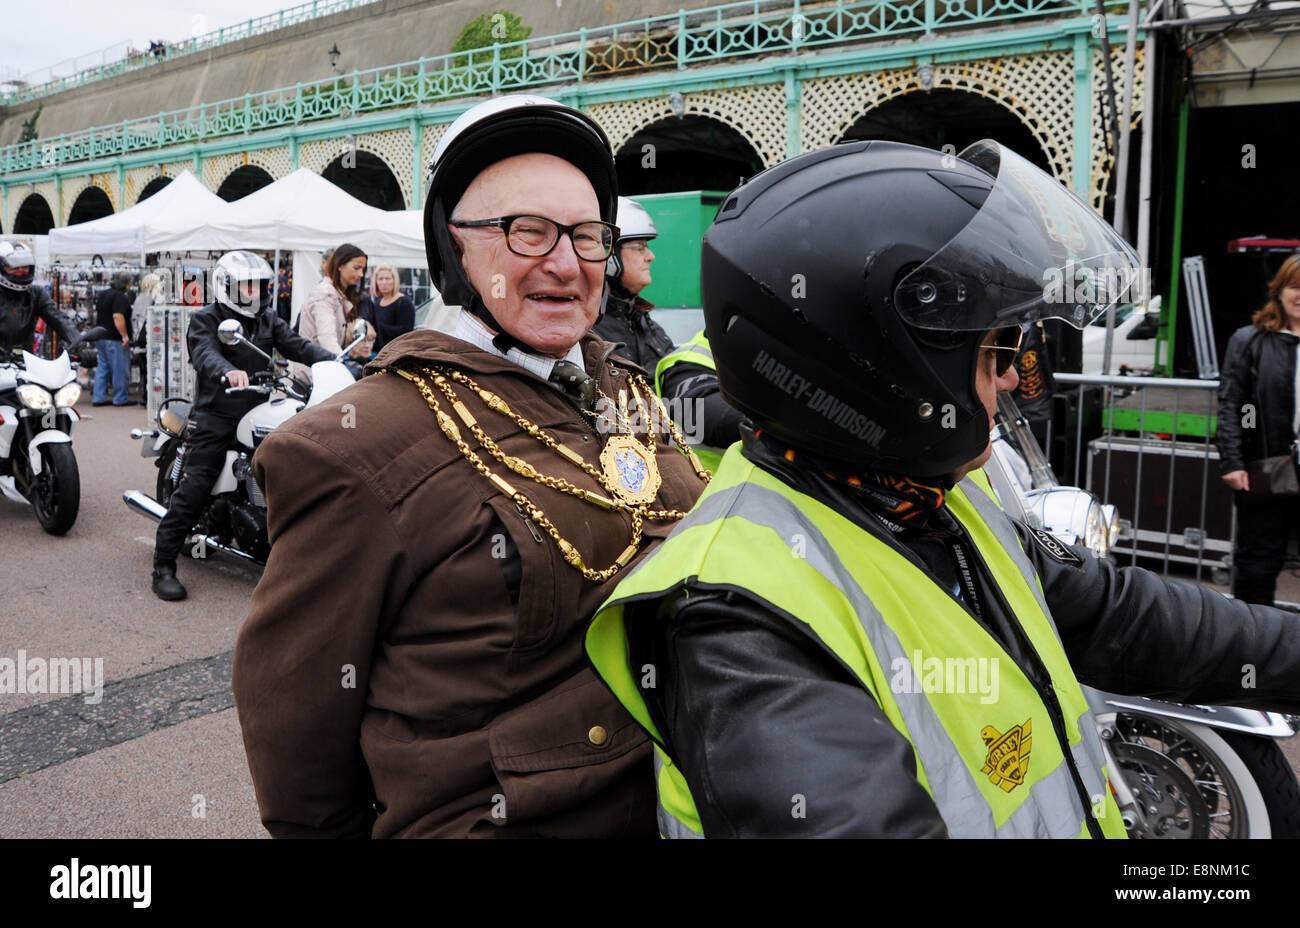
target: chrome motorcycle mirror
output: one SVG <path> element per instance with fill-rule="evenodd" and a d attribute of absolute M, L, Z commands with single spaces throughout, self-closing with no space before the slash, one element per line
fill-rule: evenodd
<path fill-rule="evenodd" d="M 221 322 L 218 327 L 218 336 L 220 341 L 226 345 L 235 345 L 241 341 L 245 340 L 242 334 L 240 322 L 234 319 L 228 319 Z"/>

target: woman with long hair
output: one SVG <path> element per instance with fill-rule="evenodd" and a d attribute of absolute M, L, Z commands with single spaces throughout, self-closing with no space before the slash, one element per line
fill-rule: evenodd
<path fill-rule="evenodd" d="M 356 318 L 356 308 L 361 296 L 367 261 L 367 256 L 361 249 L 349 243 L 345 243 L 335 248 L 326 263 L 324 277 L 309 293 L 300 313 L 299 331 L 302 336 L 336 355 L 341 352 L 344 344 L 351 340 L 352 323 Z M 350 352 L 350 358 L 362 364 L 370 357 L 374 333 Z M 293 373 L 301 379 L 310 380 L 310 370 L 296 365 Z"/>
<path fill-rule="evenodd" d="M 1222 479 L 1234 492 L 1237 515 L 1237 539 L 1234 551 L 1235 576 L 1232 595 L 1245 601 L 1272 605 L 1278 575 L 1284 563 L 1288 543 L 1300 524 L 1300 496 L 1259 496 L 1246 469 L 1249 462 L 1291 454 L 1300 429 L 1300 382 L 1297 378 L 1297 354 L 1300 350 L 1300 254 L 1287 258 L 1268 286 L 1268 302 L 1253 315 L 1251 324 L 1237 330 L 1228 342 L 1221 380 L 1217 432 Z"/>
<path fill-rule="evenodd" d="M 372 286 L 374 293 L 375 321 L 377 332 L 374 349 L 377 353 L 390 341 L 414 329 L 415 307 L 411 299 L 400 290 L 397 269 L 391 265 L 381 264 L 376 266 L 372 275 Z"/>

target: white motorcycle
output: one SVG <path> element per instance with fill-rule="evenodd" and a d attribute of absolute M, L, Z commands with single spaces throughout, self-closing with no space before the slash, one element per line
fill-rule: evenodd
<path fill-rule="evenodd" d="M 342 361 L 352 349 L 366 338 L 369 329 L 363 319 L 355 322 L 354 339 L 335 359 L 312 364 L 312 385 L 306 396 L 283 369 L 285 362 L 276 362 L 246 339 L 237 320 L 230 319 L 219 324 L 218 336 L 224 345 L 245 344 L 267 360 L 269 369 L 254 375 L 248 388 L 227 388 L 227 394 L 245 390 L 267 394 L 267 401 L 249 410 L 239 421 L 225 462 L 184 551 L 194 556 L 204 556 L 211 549 L 248 562 L 264 565 L 269 554 L 265 500 L 255 480 L 250 458 L 267 434 L 304 409 L 315 406 L 357 381 Z M 132 439 L 150 439 L 141 450 L 145 457 L 157 457 L 158 473 L 155 498 L 135 489 L 123 493 L 127 507 L 157 522 L 165 515 L 169 499 L 184 475 L 188 439 L 192 426 L 192 406 L 185 398 L 173 397 L 164 401 L 157 414 L 158 430 L 131 430 Z"/>
<path fill-rule="evenodd" d="M 1300 837 L 1300 785 L 1277 741 L 1297 734 L 1293 718 L 1283 714 L 1223 706 L 1190 705 L 1108 693 L 1083 686 L 1108 758 L 1111 787 L 1131 838 L 1243 838 Z M 1113 506 L 1103 506 L 1086 490 L 1059 485 L 1027 425 L 1008 395 L 1001 394 L 992 454 L 985 470 L 1007 513 L 1070 544 L 1084 544 L 1101 557 L 1109 556 L 1120 536 L 1122 526 Z"/>
<path fill-rule="evenodd" d="M 31 505 L 42 528 L 51 535 L 62 535 L 69 531 L 78 516 L 80 497 L 79 471 L 71 443 L 72 428 L 81 418 L 73 407 L 82 393 L 67 349 L 54 360 L 45 360 L 25 350 L 0 364 L 0 493 L 16 502 Z M 84 333 L 70 349 L 109 336 L 106 329 L 97 326 Z"/>

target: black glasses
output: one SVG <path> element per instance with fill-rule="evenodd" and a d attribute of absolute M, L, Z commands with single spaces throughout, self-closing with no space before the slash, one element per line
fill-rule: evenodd
<path fill-rule="evenodd" d="M 981 349 L 995 352 L 995 370 L 998 377 L 1004 376 L 1015 360 L 1020 350 L 1024 334 L 1023 329 L 1019 326 L 1007 326 L 993 331 L 993 344 L 981 346 Z"/>
<path fill-rule="evenodd" d="M 529 215 L 512 215 L 497 218 L 471 221 L 453 221 L 451 225 L 462 228 L 497 227 L 505 232 L 507 247 L 515 254 L 528 257 L 539 257 L 547 255 L 553 250 L 561 234 L 568 234 L 578 259 L 591 262 L 600 262 L 609 258 L 619 234 L 618 226 L 602 221 L 587 221 L 565 226 L 545 217 Z"/>

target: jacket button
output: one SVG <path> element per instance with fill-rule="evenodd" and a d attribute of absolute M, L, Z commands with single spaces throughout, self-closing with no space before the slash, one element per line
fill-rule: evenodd
<path fill-rule="evenodd" d="M 599 746 L 604 744 L 608 738 L 608 733 L 604 727 L 597 725 L 591 728 L 588 733 L 588 739 L 594 745 Z"/>

